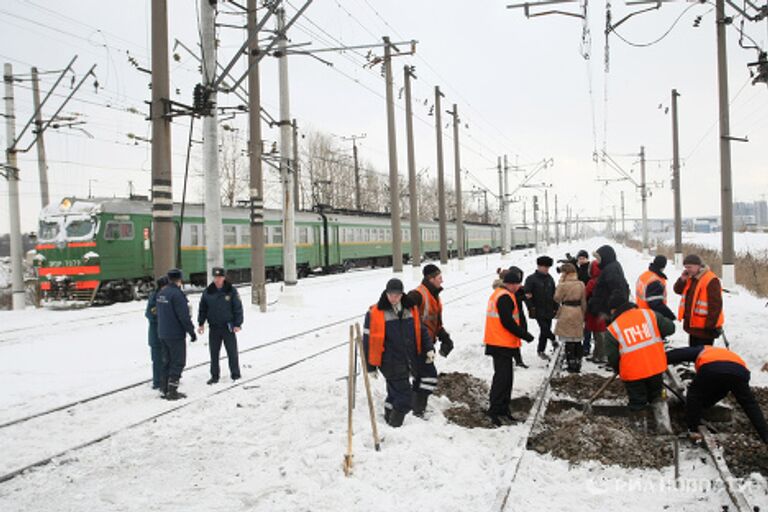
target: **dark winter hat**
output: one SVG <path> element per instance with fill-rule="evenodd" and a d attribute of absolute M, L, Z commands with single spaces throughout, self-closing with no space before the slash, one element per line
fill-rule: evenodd
<path fill-rule="evenodd" d="M 422 270 L 423 276 L 428 279 L 432 278 L 440 274 L 441 272 L 440 268 L 433 264 L 427 264 Z"/>
<path fill-rule="evenodd" d="M 536 262 L 537 266 L 542 266 L 549 267 L 553 266 L 554 261 L 551 257 L 547 256 L 541 256 L 537 258 Z"/>
<path fill-rule="evenodd" d="M 628 301 L 626 297 L 622 292 L 614 291 L 610 296 L 607 303 L 609 310 L 613 310 L 617 309 L 627 303 Z"/>
<path fill-rule="evenodd" d="M 183 273 L 180 269 L 173 268 L 168 271 L 167 274 L 168 279 L 171 281 L 183 279 Z"/>
<path fill-rule="evenodd" d="M 169 280 L 167 276 L 162 276 L 156 280 L 156 288 L 159 289 L 163 288 L 165 286 L 169 283 Z"/>
<path fill-rule="evenodd" d="M 393 278 L 388 281 L 385 289 L 386 293 L 404 293 L 404 286 L 401 280 L 396 278 Z"/>
<path fill-rule="evenodd" d="M 225 276 L 225 269 L 221 267 L 213 267 L 212 271 L 212 275 L 215 277 L 221 277 Z"/>
<path fill-rule="evenodd" d="M 683 261 L 683 265 L 689 265 L 687 264 L 698 265 L 703 265 L 703 263 L 701 259 L 698 255 L 694 254 L 690 254 L 685 257 Z"/>
<path fill-rule="evenodd" d="M 589 254 L 586 250 L 582 249 L 577 254 L 577 258 L 582 257 L 589 259 Z"/>
<path fill-rule="evenodd" d="M 505 273 L 503 278 L 503 282 L 507 284 L 520 284 L 523 279 L 523 271 L 519 268 L 515 266 L 511 266 Z"/>
<path fill-rule="evenodd" d="M 652 264 L 655 268 L 660 269 L 660 270 L 665 268 L 667 264 L 667 259 L 665 256 L 661 255 L 657 255 L 654 259 L 652 263 Z"/>

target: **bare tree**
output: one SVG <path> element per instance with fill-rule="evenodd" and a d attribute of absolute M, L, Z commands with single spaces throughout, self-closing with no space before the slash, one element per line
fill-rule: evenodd
<path fill-rule="evenodd" d="M 240 138 L 238 129 L 222 131 L 219 150 L 220 158 L 220 166 L 221 198 L 222 204 L 231 207 L 235 205 L 237 201 L 247 199 L 248 186 L 249 180 L 247 156 L 245 142 Z"/>

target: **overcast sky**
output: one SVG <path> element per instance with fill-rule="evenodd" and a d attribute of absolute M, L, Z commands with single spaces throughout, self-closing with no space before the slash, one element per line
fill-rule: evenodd
<path fill-rule="evenodd" d="M 604 73 L 605 3 L 590 3 L 588 21 L 592 45 L 584 45 L 582 20 L 561 16 L 526 18 L 522 10 L 507 10 L 503 1 L 411 0 L 316 0 L 289 34 L 293 43 L 311 42 L 315 47 L 377 43 L 384 34 L 396 41 L 418 39 L 417 55 L 394 59 L 396 94 L 403 82 L 403 65 L 415 64 L 418 77 L 414 84 L 417 168 L 436 170 L 434 118 L 429 116 L 435 84 L 445 90 L 444 108 L 457 104 L 461 119 L 461 164 L 468 171 L 464 191 L 476 186 L 497 190 L 496 157 L 505 153 L 523 166 L 552 157 L 554 165 L 531 180 L 551 184 L 550 194 L 558 194 L 561 211 L 566 203 L 583 216 L 610 215 L 624 189 L 628 216 L 640 216 L 640 197 L 631 182 L 599 182 L 619 175 L 593 160 L 593 151 L 604 148 L 639 181 L 638 151 L 646 147 L 648 181 L 658 184 L 649 200 L 649 217 L 672 217 L 670 178 L 671 141 L 670 90 L 680 90 L 680 126 L 684 217 L 719 214 L 720 198 L 714 9 L 710 4 L 675 3 L 630 19 L 616 31 L 627 41 L 640 44 L 657 40 L 680 18 L 667 37 L 649 47 L 633 47 L 612 34 L 609 41 L 610 72 Z M 52 200 L 71 195 L 87 197 L 89 181 L 95 196 L 128 195 L 130 181 L 137 193 L 147 193 L 150 181 L 150 146 L 128 136 L 151 137 L 144 102 L 150 98 L 149 77 L 129 63 L 130 56 L 143 68 L 150 68 L 150 0 L 99 1 L 5 0 L 0 7 L 0 60 L 12 63 L 22 81 L 15 84 L 17 131 L 33 112 L 28 72 L 32 64 L 43 70 L 62 69 L 75 53 L 78 79 L 94 62 L 100 87 L 97 93 L 90 78 L 63 112 L 78 114 L 87 133 L 70 129 L 51 130 L 45 135 Z M 359 153 L 381 171 L 388 170 L 384 84 L 378 69 L 363 68 L 366 53 L 325 54 L 333 68 L 304 55 L 290 57 L 291 109 L 303 132 L 314 130 L 342 136 L 366 133 Z M 738 18 L 728 31 L 728 47 L 732 136 L 749 136 L 749 143 L 733 143 L 733 187 L 735 200 L 757 200 L 768 194 L 766 155 L 768 144 L 768 89 L 765 84 L 751 85 L 746 64 L 756 60 L 756 51 L 739 48 Z M 40 203 L 35 150 L 20 156 L 23 230 L 35 229 Z M 169 8 L 170 47 L 177 38 L 196 51 L 198 40 L 195 0 L 171 0 Z M 190 104 L 193 85 L 200 80 L 194 59 L 179 48 L 180 61 L 171 61 L 172 98 Z M 177 118 L 173 125 L 173 173 L 175 197 L 180 199 L 189 118 Z M 277 117 L 277 66 L 270 57 L 262 65 L 262 105 Z M 243 30 L 221 27 L 219 60 L 226 63 L 243 41 Z M 397 102 L 399 172 L 406 175 L 404 102 Z M 764 48 L 768 37 L 768 22 L 747 23 L 746 32 Z M 223 3 L 218 22 L 237 25 L 245 24 L 234 5 Z M 447 181 L 453 182 L 453 142 L 447 129 L 444 140 Z M 7 183 L 0 184 L 0 232 L 7 232 Z M 201 160 L 197 146 L 191 160 L 194 195 L 200 191 Z M 633 9 L 616 3 L 611 16 L 616 21 Z M 56 75 L 44 74 L 43 94 L 51 87 Z M 50 115 L 62 98 L 55 95 L 44 113 Z M 244 117 L 229 123 L 247 133 Z M 513 221 L 520 222 L 522 206 L 513 206 Z M 274 141 L 278 133 L 265 128 L 264 137 Z M 517 194 L 529 200 L 535 190 L 526 189 Z M 287 3 L 289 14 L 299 6 L 298 0 Z M 513 189 L 522 177 L 522 172 L 509 180 Z M 57 93 L 69 93 L 69 78 Z M 590 48 L 590 60 L 582 58 L 582 48 Z M 702 16 L 699 28 L 693 27 L 696 16 Z M 222 101 L 236 106 L 237 98 Z M 277 182 L 271 170 L 267 181 Z"/>

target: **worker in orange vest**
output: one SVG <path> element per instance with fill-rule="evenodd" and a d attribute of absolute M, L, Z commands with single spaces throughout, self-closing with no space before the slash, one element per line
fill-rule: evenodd
<path fill-rule="evenodd" d="M 675 284 L 673 288 L 674 292 L 682 296 L 678 310 L 678 320 L 682 321 L 684 330 L 689 333 L 689 346 L 712 345 L 717 337 L 721 334 L 724 321 L 721 283 L 715 274 L 704 264 L 698 255 L 691 254 L 686 256 L 683 262 L 685 270 Z"/>
<path fill-rule="evenodd" d="M 495 426 L 516 422 L 510 410 L 513 381 L 513 370 L 514 350 L 520 348 L 522 339 L 530 342 L 535 338 L 522 326 L 520 318 L 521 309 L 515 294 L 521 287 L 523 276 L 522 270 L 513 266 L 504 276 L 502 286 L 494 290 L 487 304 L 484 336 L 485 354 L 493 358 L 494 373 L 490 393 L 490 407 L 487 414 Z"/>
<path fill-rule="evenodd" d="M 421 373 L 435 368 L 433 364 L 435 353 L 433 344 L 426 327 L 420 318 L 418 309 L 404 294 L 403 282 L 395 278 L 389 280 L 377 303 L 371 306 L 365 316 L 363 345 L 370 372 L 375 372 L 378 368 L 386 379 L 387 394 L 384 413 L 385 421 L 392 427 L 401 427 L 405 417 L 412 407 L 412 394 L 410 377 L 419 378 L 423 381 L 427 378 L 433 378 L 435 383 L 437 375 Z M 432 390 L 421 387 L 424 392 L 431 394 Z"/>
<path fill-rule="evenodd" d="M 750 372 L 744 360 L 735 353 L 725 348 L 701 345 L 671 350 L 667 353 L 668 364 L 677 364 L 685 362 L 695 362 L 696 375 L 688 388 L 686 399 L 686 419 L 689 435 L 695 441 L 701 437 L 697 431 L 704 409 L 711 407 L 731 393 L 739 404 L 764 443 L 768 444 L 768 425 L 759 404 L 749 386 Z"/>
<path fill-rule="evenodd" d="M 416 289 L 410 291 L 407 296 L 410 301 L 418 307 L 421 320 L 427 329 L 432 340 L 440 340 L 440 348 L 439 353 L 446 358 L 453 348 L 451 337 L 444 328 L 442 320 L 443 305 L 439 296 L 442 291 L 443 277 L 440 268 L 433 264 L 426 264 L 422 271 L 423 277 L 422 281 Z M 412 409 L 414 416 L 423 417 L 430 393 L 434 391 L 437 385 L 437 372 L 434 363 L 430 363 L 431 368 L 421 368 L 417 377 L 413 380 L 413 400 Z"/>
<path fill-rule="evenodd" d="M 659 415 L 664 403 L 662 399 L 663 375 L 667 368 L 667 362 L 663 342 L 665 337 L 674 333 L 675 327 L 674 322 L 651 310 L 638 308 L 636 304 L 627 301 L 623 293 L 614 293 L 609 297 L 608 306 L 611 312 L 611 318 L 607 328 L 605 345 L 608 361 L 624 383 L 629 400 L 630 417 L 637 423 L 645 424 L 645 409 L 651 404 L 655 414 Z"/>
<path fill-rule="evenodd" d="M 641 274 L 636 283 L 635 301 L 638 307 L 643 308 L 651 309 L 671 320 L 675 320 L 675 315 L 667 305 L 667 276 L 663 273 L 667 263 L 667 258 L 662 255 L 657 255 L 649 266 L 647 271 Z"/>

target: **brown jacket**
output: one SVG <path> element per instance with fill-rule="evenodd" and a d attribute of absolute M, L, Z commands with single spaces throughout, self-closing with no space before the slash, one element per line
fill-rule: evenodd
<path fill-rule="evenodd" d="M 704 265 L 696 276 L 689 277 L 692 281 L 686 296 L 686 305 L 684 314 L 683 325 L 684 330 L 694 337 L 708 339 L 713 339 L 717 337 L 715 329 L 717 321 L 723 306 L 722 299 L 722 289 L 720 279 L 712 279 L 707 287 L 708 303 L 708 313 L 706 323 L 706 328 L 702 329 L 690 328 L 691 309 L 693 305 L 693 294 L 695 290 L 697 282 L 706 271 L 710 270 L 708 266 Z M 687 282 L 681 278 L 678 278 L 674 285 L 673 289 L 676 294 L 681 295 Z"/>
<path fill-rule="evenodd" d="M 562 275 L 555 291 L 554 297 L 554 301 L 560 304 L 556 317 L 557 323 L 555 327 L 554 334 L 565 338 L 576 338 L 580 340 L 583 338 L 584 318 L 587 306 L 584 282 L 579 281 L 576 273 L 570 273 Z"/>

